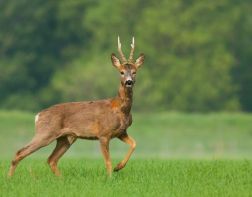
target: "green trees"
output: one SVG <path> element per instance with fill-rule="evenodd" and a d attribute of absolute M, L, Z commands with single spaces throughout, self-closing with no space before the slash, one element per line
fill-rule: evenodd
<path fill-rule="evenodd" d="M 130 1 L 122 0 L 114 2 L 108 1 L 38 1 L 15 0 L 2 2 L 0 8 L 1 15 L 0 22 L 0 107 L 36 110 L 57 102 L 103 98 L 115 95 L 118 84 L 117 74 L 110 62 L 110 52 L 116 52 L 116 36 L 121 35 L 124 52 L 128 54 L 130 41 L 132 34 L 136 37 L 136 51 L 135 56 L 142 52 L 146 53 L 146 63 L 138 74 L 138 79 L 135 89 L 135 109 L 175 110 L 192 111 L 245 110 L 252 110 L 252 98 L 251 87 L 252 81 L 250 61 L 252 48 L 251 41 L 251 4 L 249 0 L 240 2 L 224 0 L 206 1 L 202 2 L 197 0 L 189 1 L 182 0 L 174 1 L 149 1 L 138 0 Z"/>
<path fill-rule="evenodd" d="M 148 29 L 142 37 L 143 47 L 151 57 L 151 62 L 161 69 L 151 68 L 157 70 L 153 73 L 155 80 L 155 86 L 160 88 L 155 88 L 156 92 L 162 90 L 163 94 L 160 97 L 158 102 L 166 105 L 168 109 L 176 109 L 190 111 L 202 111 L 226 109 L 238 109 L 239 105 L 236 95 L 236 88 L 232 82 L 231 73 L 234 62 L 234 58 L 228 48 L 227 43 L 236 21 L 236 10 L 235 5 L 230 6 L 228 1 L 211 1 L 207 2 L 199 1 L 194 1 L 189 4 L 184 1 L 162 1 L 162 2 L 152 6 L 143 13 L 141 27 L 137 30 Z M 151 39 L 151 43 L 143 41 Z"/>

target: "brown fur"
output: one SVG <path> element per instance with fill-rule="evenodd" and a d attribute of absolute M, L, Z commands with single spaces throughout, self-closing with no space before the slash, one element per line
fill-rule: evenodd
<path fill-rule="evenodd" d="M 132 124 L 132 117 L 130 112 L 132 104 L 132 100 L 133 92 L 132 87 L 126 87 L 125 82 L 127 76 L 121 76 L 121 81 L 119 89 L 118 96 L 114 98 L 103 100 L 66 103 L 55 105 L 42 111 L 38 114 L 38 118 L 35 124 L 36 133 L 30 143 L 18 151 L 11 164 L 9 172 L 9 176 L 13 175 L 16 167 L 21 160 L 42 147 L 46 146 L 55 140 L 57 140 L 56 147 L 48 159 L 48 163 L 50 166 L 53 173 L 60 176 L 60 172 L 57 167 L 57 163 L 60 158 L 78 138 L 94 140 L 99 140 L 100 142 L 101 149 L 105 162 L 108 174 L 111 175 L 112 171 L 112 166 L 109 151 L 109 141 L 116 137 L 131 146 L 125 158 L 115 167 L 114 171 L 117 171 L 121 169 L 125 166 L 136 146 L 136 142 L 128 135 L 126 130 Z M 135 64 L 128 66 L 122 65 L 118 59 L 112 53 L 112 64 L 121 72 L 128 72 L 134 82 L 135 78 L 135 74 L 133 77 L 132 70 L 134 73 L 143 62 L 143 54 L 139 57 Z"/>

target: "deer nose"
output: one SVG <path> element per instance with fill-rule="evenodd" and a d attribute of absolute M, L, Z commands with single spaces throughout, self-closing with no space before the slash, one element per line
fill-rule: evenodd
<path fill-rule="evenodd" d="M 131 80 L 126 80 L 125 84 L 128 85 L 133 85 L 133 81 Z"/>

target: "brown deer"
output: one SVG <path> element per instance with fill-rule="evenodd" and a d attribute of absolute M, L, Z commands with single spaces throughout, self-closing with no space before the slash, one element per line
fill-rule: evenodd
<path fill-rule="evenodd" d="M 118 39 L 118 51 L 121 57 L 121 61 L 112 53 L 111 58 L 113 66 L 117 68 L 120 74 L 120 84 L 118 94 L 115 98 L 113 98 L 102 100 L 64 103 L 52 106 L 38 113 L 35 118 L 35 126 L 36 132 L 31 142 L 19 150 L 17 152 L 14 159 L 12 160 L 8 176 L 12 176 L 19 162 L 27 156 L 41 148 L 48 145 L 55 140 L 58 140 L 55 148 L 48 159 L 48 163 L 52 171 L 55 175 L 60 175 L 60 172 L 57 166 L 58 161 L 62 156 L 78 138 L 93 140 L 99 140 L 102 154 L 103 154 L 108 175 L 112 175 L 112 167 L 109 149 L 109 142 L 111 139 L 116 137 L 130 146 L 130 148 L 124 159 L 114 168 L 114 171 L 118 171 L 124 168 L 136 146 L 135 140 L 127 134 L 127 128 L 132 124 L 131 108 L 132 104 L 133 88 L 135 81 L 137 71 L 144 61 L 144 54 L 141 54 L 135 62 L 133 58 L 135 45 L 134 44 L 134 36 L 132 40 L 130 55 L 128 61 L 125 57 L 122 51 L 119 36 Z"/>

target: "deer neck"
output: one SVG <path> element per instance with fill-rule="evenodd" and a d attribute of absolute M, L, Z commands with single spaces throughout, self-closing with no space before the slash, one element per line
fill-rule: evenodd
<path fill-rule="evenodd" d="M 120 109 L 124 114 L 128 115 L 130 112 L 132 104 L 133 92 L 132 88 L 127 88 L 121 84 L 119 88 L 117 100 L 118 99 L 120 103 Z"/>

